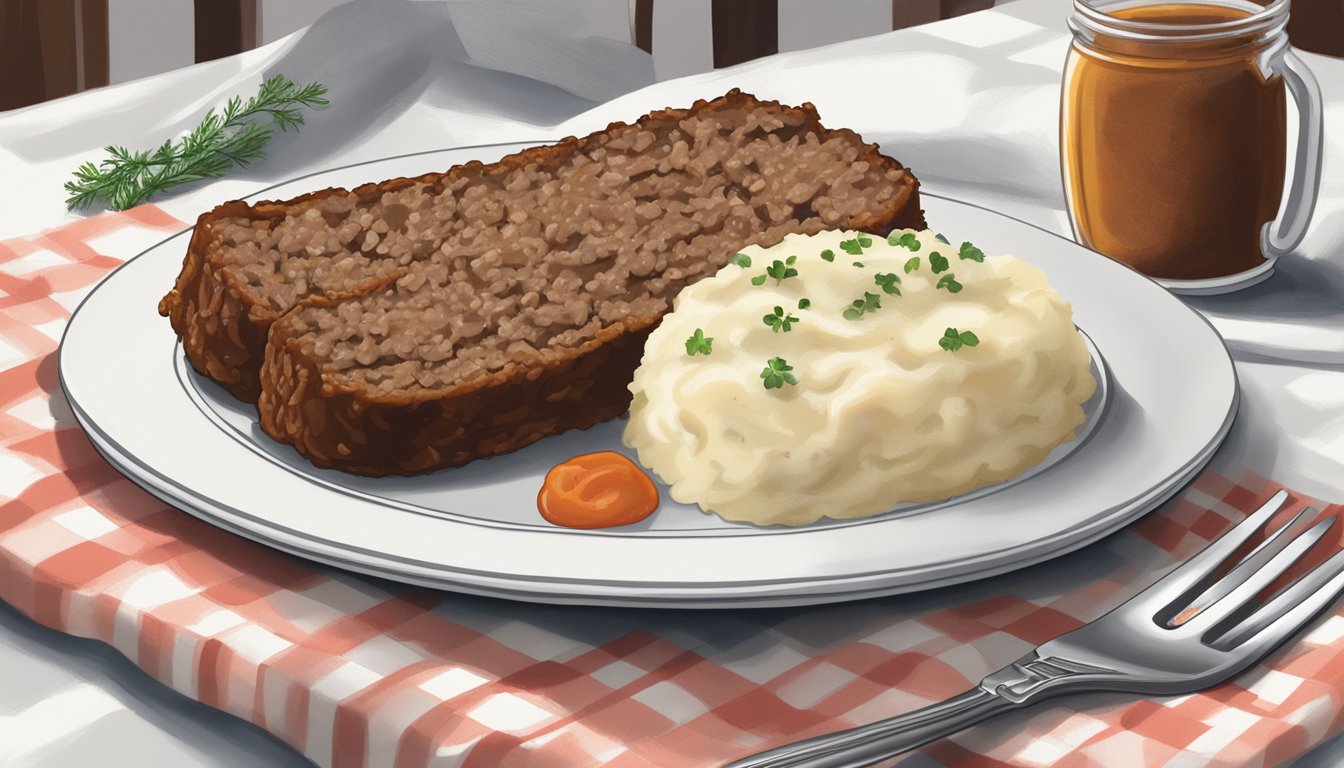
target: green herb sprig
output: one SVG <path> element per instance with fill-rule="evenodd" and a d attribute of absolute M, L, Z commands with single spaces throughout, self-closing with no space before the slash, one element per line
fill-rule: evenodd
<path fill-rule="evenodd" d="M 946 351 L 954 352 L 962 348 L 963 346 L 972 347 L 978 346 L 979 340 L 975 333 L 968 331 L 959 331 L 955 328 L 950 327 L 945 330 L 945 334 L 939 341 L 940 347 Z"/>
<path fill-rule="evenodd" d="M 788 278 L 795 277 L 799 274 L 797 269 L 792 266 L 797 260 L 797 256 L 792 255 L 787 257 L 785 261 L 775 260 L 770 267 L 767 268 L 767 274 L 771 277 L 775 279 L 777 284 Z"/>
<path fill-rule="evenodd" d="M 777 286 L 785 279 L 798 276 L 799 272 L 793 266 L 797 260 L 797 256 L 788 256 L 786 260 L 774 260 L 772 264 L 766 268 L 766 274 L 753 277 L 751 281 L 753 285 L 763 285 L 767 278 L 775 278 Z"/>
<path fill-rule="evenodd" d="M 693 332 L 695 333 L 685 341 L 686 352 L 688 356 L 695 356 L 696 354 L 711 355 L 712 349 L 713 337 L 706 337 L 702 329 L 698 328 Z"/>
<path fill-rule="evenodd" d="M 950 261 L 939 252 L 935 251 L 930 253 L 929 258 L 931 269 L 935 275 L 945 271 L 950 268 Z"/>
<path fill-rule="evenodd" d="M 909 274 L 920 269 L 920 261 L 919 257 L 913 257 L 906 261 L 903 267 L 904 273 Z"/>
<path fill-rule="evenodd" d="M 859 320 L 864 314 L 873 312 L 881 308 L 880 299 L 880 295 L 872 293 L 864 292 L 864 299 L 857 299 L 852 302 L 850 307 L 845 309 L 842 314 L 844 318 L 851 320 Z"/>
<path fill-rule="evenodd" d="M 955 279 L 954 273 L 947 273 L 938 280 L 935 287 L 945 289 L 950 293 L 954 294 L 960 292 L 964 286 Z"/>
<path fill-rule="evenodd" d="M 879 273 L 874 276 L 874 282 L 882 288 L 883 292 L 889 295 L 902 295 L 898 286 L 901 281 L 899 276 L 894 273 Z"/>
<path fill-rule="evenodd" d="M 821 251 L 820 256 L 823 260 L 829 262 L 833 262 L 835 258 L 834 250 L 829 249 L 825 249 Z"/>
<path fill-rule="evenodd" d="M 856 233 L 856 237 L 853 239 L 842 241 L 839 244 L 842 250 L 851 255 L 862 255 L 863 249 L 872 245 L 872 237 L 862 232 Z"/>
<path fill-rule="evenodd" d="M 105 147 L 108 157 L 97 164 L 85 162 L 74 173 L 74 180 L 64 183 L 68 209 L 86 209 L 100 203 L 114 210 L 128 209 L 161 192 L 185 183 L 221 177 L 233 166 L 245 166 L 264 156 L 264 148 L 273 137 L 275 127 L 284 132 L 304 124 L 302 109 L 326 106 L 325 87 L 315 82 L 300 86 L 279 74 L 264 80 L 256 95 L 244 102 L 237 96 L 230 99 L 219 114 L 211 108 L 197 127 L 175 143 L 169 139 L 153 151 L 132 151 L 120 146 Z"/>
<path fill-rule="evenodd" d="M 783 388 L 784 384 L 798 385 L 798 379 L 790 372 L 794 369 L 784 358 L 776 357 L 769 360 L 760 375 L 767 390 Z"/>
<path fill-rule="evenodd" d="M 958 257 L 963 260 L 971 260 L 979 263 L 984 261 L 985 256 L 982 250 L 976 247 L 971 242 L 963 242 L 960 247 Z"/>
<path fill-rule="evenodd" d="M 888 236 L 888 243 L 893 246 L 904 247 L 911 251 L 919 251 L 921 246 L 915 234 L 911 232 L 893 233 Z"/>
<path fill-rule="evenodd" d="M 739 266 L 743 268 L 748 268 L 752 266 L 752 261 L 749 255 L 740 252 L 735 254 L 730 258 L 729 263 Z"/>
<path fill-rule="evenodd" d="M 767 314 L 763 316 L 763 323 L 771 328 L 773 332 L 778 333 L 781 331 L 788 332 L 791 330 L 792 324 L 799 322 L 799 318 L 795 317 L 790 314 L 786 314 L 782 306 L 775 306 L 772 314 Z"/>

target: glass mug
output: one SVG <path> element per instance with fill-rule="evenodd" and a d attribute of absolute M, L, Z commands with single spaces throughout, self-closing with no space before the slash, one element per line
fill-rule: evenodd
<path fill-rule="evenodd" d="M 1275 260 L 1301 243 L 1314 208 L 1322 157 L 1322 113 L 1319 89 L 1309 71 L 1287 47 L 1288 0 L 1275 0 L 1266 7 L 1238 0 L 1155 3 L 1151 0 L 1076 0 L 1069 24 L 1074 38 L 1065 67 L 1061 109 L 1061 166 L 1070 216 L 1076 241 L 1161 280 L 1172 289 L 1212 294 L 1244 287 L 1269 277 Z M 1296 100 L 1299 124 L 1291 186 L 1284 195 L 1288 131 L 1285 90 Z"/>

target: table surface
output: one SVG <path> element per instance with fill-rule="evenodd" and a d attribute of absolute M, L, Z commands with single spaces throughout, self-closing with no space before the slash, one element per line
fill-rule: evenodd
<path fill-rule="evenodd" d="M 23 180 L 0 187 L 0 239 L 70 222 L 59 186 L 72 168 L 110 142 L 138 146 L 183 132 L 210 106 L 251 87 L 263 73 L 281 71 L 296 79 L 319 79 L 331 87 L 332 107 L 296 136 L 278 137 L 269 160 L 246 171 L 158 202 L 183 221 L 220 201 L 320 169 L 402 153 L 473 144 L 556 138 L 736 87 L 788 102 L 814 101 L 828 124 L 851 126 L 911 166 L 931 191 L 979 203 L 1064 235 L 1068 233 L 1057 163 L 1058 82 L 1067 43 L 1067 1 L 1020 0 L 995 9 L 939 23 L 753 62 L 741 67 L 657 83 L 648 57 L 623 42 L 546 34 L 546 25 L 450 13 L 430 3 L 350 6 L 302 33 L 251 53 L 0 115 L 0 178 Z M 1344 232 L 1344 173 L 1337 173 L 1344 140 L 1344 61 L 1304 54 L 1326 97 L 1327 147 L 1321 197 L 1309 238 L 1268 283 L 1233 296 L 1190 301 L 1222 332 L 1235 358 L 1244 398 L 1237 423 L 1213 467 L 1247 467 L 1321 499 L 1341 500 L 1344 463 Z M 258 728 L 178 695 L 151 679 L 109 646 L 56 633 L 0 603 L 0 763 L 7 765 L 297 766 L 311 763 Z M 1337 739 L 1298 761 L 1307 768 L 1344 764 L 1344 739 Z"/>

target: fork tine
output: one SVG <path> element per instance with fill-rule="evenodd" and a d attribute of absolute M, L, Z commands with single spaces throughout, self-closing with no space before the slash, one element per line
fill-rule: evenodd
<path fill-rule="evenodd" d="M 1266 563 L 1257 569 L 1252 567 L 1248 573 L 1240 566 L 1224 576 L 1223 580 L 1237 579 L 1242 580 L 1222 598 L 1205 608 L 1183 625 L 1189 632 L 1200 633 L 1206 631 L 1244 605 L 1267 587 L 1323 537 L 1336 521 L 1336 517 L 1332 516 L 1318 522 L 1305 532 L 1290 541 Z M 1248 560 L 1247 565 L 1255 565 Z M 1222 584 L 1221 580 L 1215 587 Z"/>
<path fill-rule="evenodd" d="M 1224 560 L 1240 547 L 1257 531 L 1264 527 L 1286 502 L 1289 494 L 1284 490 L 1280 490 L 1258 509 L 1186 562 L 1140 593 L 1140 597 L 1165 596 L 1172 598 L 1184 595 L 1210 573 Z"/>
<path fill-rule="evenodd" d="M 1225 650 L 1238 649 L 1256 658 L 1266 654 L 1286 639 L 1295 634 L 1313 617 L 1336 600 L 1344 589 L 1344 551 L 1340 551 L 1301 577 L 1244 620 L 1215 641 L 1214 646 Z"/>
<path fill-rule="evenodd" d="M 1182 595 L 1167 607 L 1174 615 L 1164 623 L 1171 627 L 1178 626 L 1228 595 L 1251 574 L 1261 568 L 1284 547 L 1278 546 L 1288 539 L 1287 534 L 1312 508 L 1304 507 L 1290 520 L 1264 539 L 1231 570 L 1196 597 Z"/>

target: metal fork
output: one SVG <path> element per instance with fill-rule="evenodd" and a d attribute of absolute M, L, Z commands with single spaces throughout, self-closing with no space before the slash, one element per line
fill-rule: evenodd
<path fill-rule="evenodd" d="M 870 765 L 966 728 L 989 717 L 1060 694 L 1106 691 L 1117 691 L 1159 695 L 1187 693 L 1215 685 L 1246 669 L 1301 629 L 1344 591 L 1344 551 L 1338 552 L 1259 605 L 1252 600 L 1302 557 L 1336 521 L 1335 515 L 1317 522 L 1302 534 L 1290 535 L 1311 508 L 1304 508 L 1220 577 L 1218 567 L 1268 523 L 1288 498 L 1282 490 L 1259 509 L 1192 558 L 1125 603 L 1091 623 L 1045 643 L 1012 664 L 985 677 L 978 686 L 951 699 L 909 713 L 866 725 L 793 743 L 733 762 L 727 768 L 835 768 Z"/>

